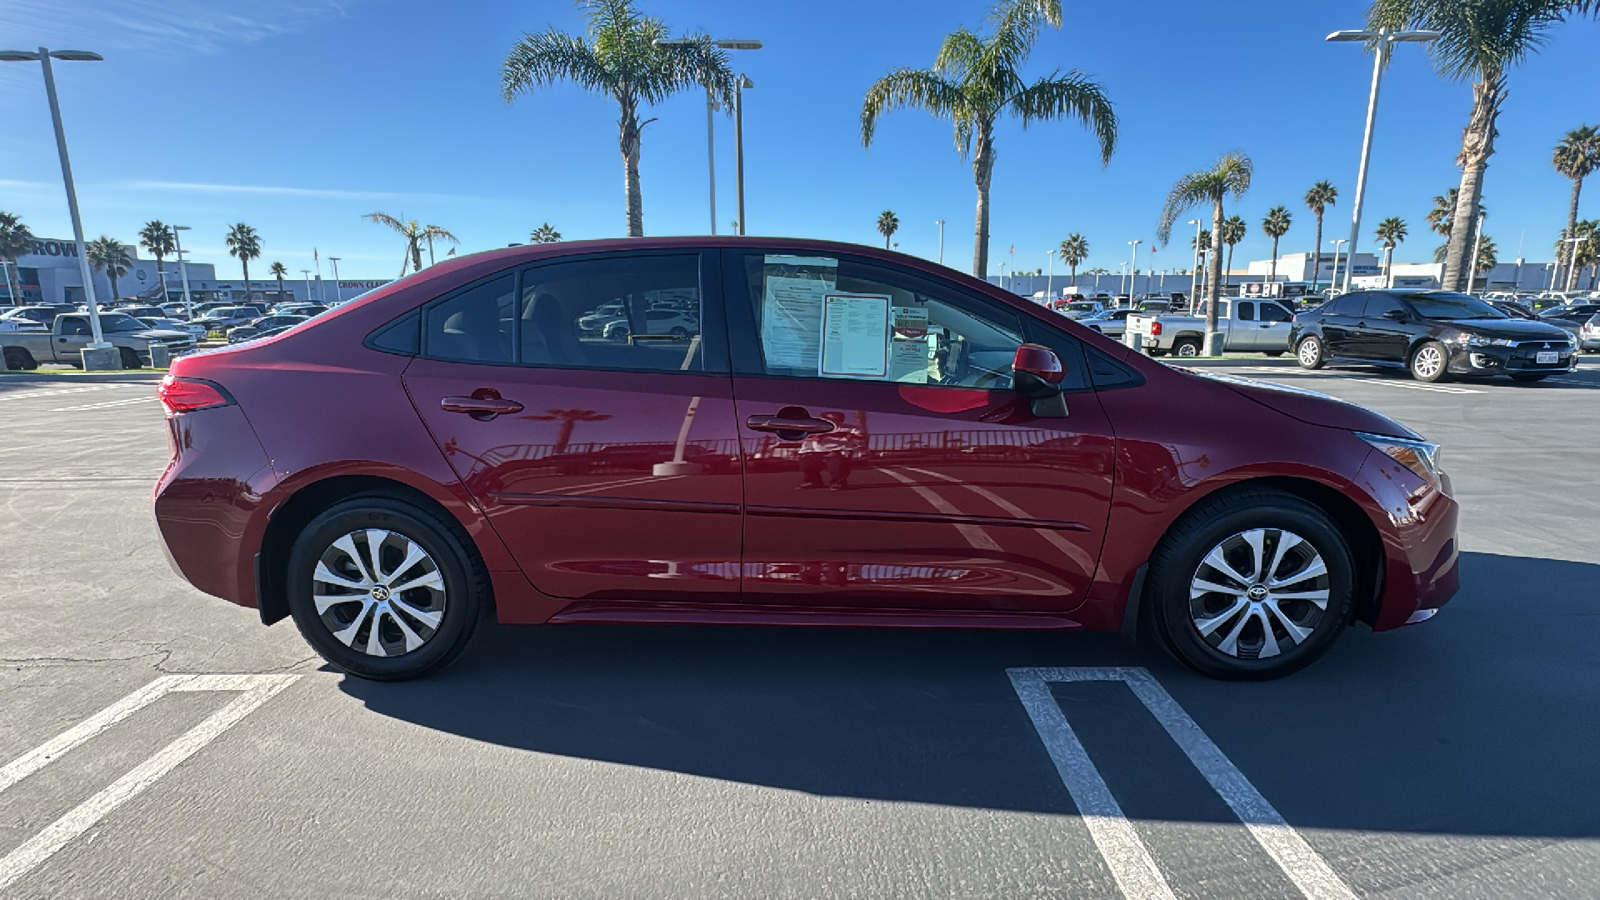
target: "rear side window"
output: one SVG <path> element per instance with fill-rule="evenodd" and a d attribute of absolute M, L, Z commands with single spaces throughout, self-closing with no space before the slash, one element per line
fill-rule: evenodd
<path fill-rule="evenodd" d="M 1371 319 L 1382 318 L 1386 313 L 1399 310 L 1403 311 L 1401 304 L 1391 296 L 1377 293 L 1367 294 L 1367 298 L 1362 315 L 1366 318 Z"/>
<path fill-rule="evenodd" d="M 519 301 L 521 363 L 532 365 L 624 371 L 707 371 L 701 323 L 702 313 L 699 255 L 612 257 L 552 263 L 523 270 Z"/>
<path fill-rule="evenodd" d="M 1237 319 L 1243 321 L 1256 321 L 1256 304 L 1251 301 L 1241 301 L 1239 304 L 1238 314 Z"/>
<path fill-rule="evenodd" d="M 1367 293 L 1354 293 L 1337 298 L 1323 311 L 1329 315 L 1357 317 L 1362 315 L 1366 303 Z"/>
<path fill-rule="evenodd" d="M 423 330 L 424 354 L 434 358 L 462 362 L 509 363 L 513 361 L 513 342 L 515 285 L 514 276 L 506 275 L 473 286 L 428 308 L 425 313 Z"/>

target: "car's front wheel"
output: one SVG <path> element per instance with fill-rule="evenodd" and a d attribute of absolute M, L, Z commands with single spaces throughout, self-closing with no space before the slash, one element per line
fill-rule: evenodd
<path fill-rule="evenodd" d="M 302 635 L 323 658 L 341 671 L 375 680 L 399 680 L 424 676 L 447 665 L 466 647 L 489 594 L 487 576 L 468 546 L 470 539 L 458 526 L 407 502 L 384 496 L 361 496 L 338 503 L 312 520 L 296 540 L 289 559 L 289 609 Z"/>
<path fill-rule="evenodd" d="M 1444 346 L 1436 341 L 1426 341 L 1413 352 L 1408 367 L 1413 378 L 1420 382 L 1430 383 L 1440 381 L 1447 374 L 1448 354 Z"/>
<path fill-rule="evenodd" d="M 1295 496 L 1270 490 L 1248 490 L 1202 502 L 1175 525 L 1152 554 L 1145 596 L 1164 642 L 1179 660 L 1207 676 L 1229 679 L 1268 679 L 1290 674 L 1313 662 L 1330 648 L 1349 620 L 1354 588 L 1352 556 L 1340 531 L 1325 511 Z"/>
<path fill-rule="evenodd" d="M 1299 365 L 1306 369 L 1321 369 L 1325 363 L 1325 352 L 1321 339 L 1315 335 L 1305 335 L 1296 346 L 1296 355 Z"/>

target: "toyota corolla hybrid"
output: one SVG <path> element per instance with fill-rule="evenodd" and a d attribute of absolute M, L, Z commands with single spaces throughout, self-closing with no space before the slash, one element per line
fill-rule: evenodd
<path fill-rule="evenodd" d="M 1456 506 L 1435 445 L 1383 415 L 1319 395 L 1169 368 L 993 286 L 915 258 L 857 246 L 797 240 L 677 238 L 522 246 L 448 261 L 367 295 L 286 334 L 177 360 L 161 389 L 173 457 L 154 492 L 155 513 L 174 567 L 200 590 L 258 611 L 265 624 L 292 617 L 310 645 L 340 670 L 372 679 L 410 678 L 439 669 L 465 648 L 482 613 L 508 623 L 735 623 L 1094 629 L 1153 636 L 1191 667 L 1219 678 L 1273 678 L 1310 664 L 1353 622 L 1381 631 L 1429 619 L 1457 590 Z M 582 326 L 598 314 L 628 324 L 621 337 Z M 674 309 L 679 328 L 649 327 L 651 310 Z"/>

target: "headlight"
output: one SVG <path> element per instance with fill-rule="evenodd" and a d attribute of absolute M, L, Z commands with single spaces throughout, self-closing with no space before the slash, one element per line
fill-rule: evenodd
<path fill-rule="evenodd" d="M 1356 432 L 1357 436 L 1436 487 L 1442 487 L 1441 470 L 1439 466 L 1440 446 L 1430 442 Z"/>
<path fill-rule="evenodd" d="M 1464 333 L 1459 337 L 1459 342 L 1470 347 L 1507 346 L 1513 346 L 1515 341 L 1504 338 L 1490 338 L 1472 334 Z"/>

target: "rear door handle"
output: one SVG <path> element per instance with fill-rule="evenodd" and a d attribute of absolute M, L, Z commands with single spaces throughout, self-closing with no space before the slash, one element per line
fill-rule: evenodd
<path fill-rule="evenodd" d="M 752 430 L 777 433 L 781 436 L 786 434 L 815 435 L 827 433 L 836 429 L 835 424 L 826 420 L 809 417 L 799 418 L 755 415 L 747 417 L 746 427 Z"/>
<path fill-rule="evenodd" d="M 488 389 L 481 389 L 470 396 L 453 396 L 441 398 L 440 408 L 447 412 L 466 414 L 477 420 L 490 420 L 501 414 L 514 414 L 522 411 L 525 407 L 516 401 L 503 399 L 495 391 Z"/>

